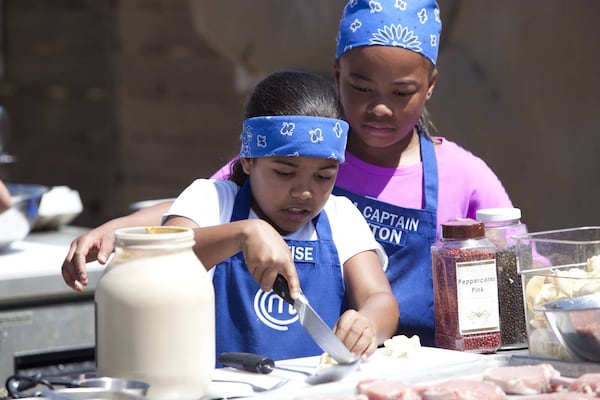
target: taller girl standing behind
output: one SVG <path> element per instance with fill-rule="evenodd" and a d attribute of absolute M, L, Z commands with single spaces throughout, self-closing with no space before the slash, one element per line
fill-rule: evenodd
<path fill-rule="evenodd" d="M 444 137 L 431 137 L 430 130 L 433 126 L 424 105 L 432 96 L 438 74 L 436 64 L 442 24 L 438 4 L 432 0 L 350 0 L 344 10 L 339 27 L 334 73 L 345 117 L 350 126 L 345 163 L 341 165 L 334 193 L 345 195 L 355 203 L 369 223 L 376 238 L 384 247 L 389 257 L 389 265 L 386 272 L 402 312 L 399 333 L 418 334 L 424 344 L 434 345 L 434 321 L 430 247 L 439 235 L 439 224 L 458 217 L 474 217 L 479 208 L 512 207 L 512 203 L 498 178 L 482 160 Z"/>

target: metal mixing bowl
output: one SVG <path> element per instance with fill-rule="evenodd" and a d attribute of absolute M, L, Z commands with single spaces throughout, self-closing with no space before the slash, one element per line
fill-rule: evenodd
<path fill-rule="evenodd" d="M 553 332 L 563 347 L 576 357 L 582 360 L 596 362 L 600 362 L 600 293 L 555 301 L 548 303 L 535 309 L 536 312 L 543 312 Z"/>
<path fill-rule="evenodd" d="M 80 379 L 74 379 L 67 377 L 59 377 L 51 376 L 43 377 L 40 373 L 32 376 L 16 375 L 10 376 L 6 382 L 6 389 L 11 397 L 20 399 L 29 398 L 57 400 L 137 400 L 147 399 L 146 395 L 150 386 L 148 383 L 142 381 L 108 377 L 95 377 Z M 66 386 L 66 388 L 57 388 L 60 386 Z"/>
<path fill-rule="evenodd" d="M 5 184 L 12 196 L 13 203 L 12 207 L 0 214 L 0 252 L 14 242 L 23 239 L 28 235 L 35 223 L 38 213 L 39 204 L 44 193 L 48 192 L 48 187 L 34 184 Z"/>

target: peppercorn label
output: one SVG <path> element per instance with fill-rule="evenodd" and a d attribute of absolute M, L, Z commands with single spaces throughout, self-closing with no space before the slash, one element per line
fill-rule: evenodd
<path fill-rule="evenodd" d="M 496 263 L 495 259 L 489 259 L 485 260 L 456 262 L 457 297 L 458 309 L 459 331 L 461 335 L 469 334 L 499 331 L 499 314 L 497 280 Z"/>

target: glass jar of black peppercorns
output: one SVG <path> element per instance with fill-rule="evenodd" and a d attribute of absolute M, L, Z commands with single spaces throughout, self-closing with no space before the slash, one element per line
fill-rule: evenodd
<path fill-rule="evenodd" d="M 494 353 L 500 346 L 500 330 L 495 245 L 485 237 L 484 223 L 471 219 L 460 219 L 442 223 L 442 238 L 431 247 L 435 314 L 435 343 L 437 347 L 477 353 Z"/>
<path fill-rule="evenodd" d="M 478 210 L 476 214 L 476 219 L 484 223 L 486 237 L 496 245 L 496 262 L 498 282 L 498 290 L 501 336 L 501 350 L 527 348 L 527 335 L 522 286 L 522 281 L 517 269 L 516 242 L 513 236 L 527 233 L 526 225 L 521 222 L 521 210 L 517 208 L 491 208 Z"/>

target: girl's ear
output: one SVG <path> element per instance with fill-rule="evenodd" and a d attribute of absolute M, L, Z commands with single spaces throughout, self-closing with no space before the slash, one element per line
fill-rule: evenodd
<path fill-rule="evenodd" d="M 334 68 L 334 79 L 336 88 L 339 94 L 339 80 L 340 76 L 339 63 L 339 59 L 336 59 L 333 66 Z"/>
<path fill-rule="evenodd" d="M 432 72 L 428 83 L 428 87 L 426 95 L 426 100 L 429 100 L 432 96 L 433 92 L 437 79 L 438 75 L 438 71 L 435 67 Z"/>
<path fill-rule="evenodd" d="M 247 158 L 240 158 L 240 163 L 244 172 L 246 175 L 250 175 L 252 170 L 252 160 Z"/>

